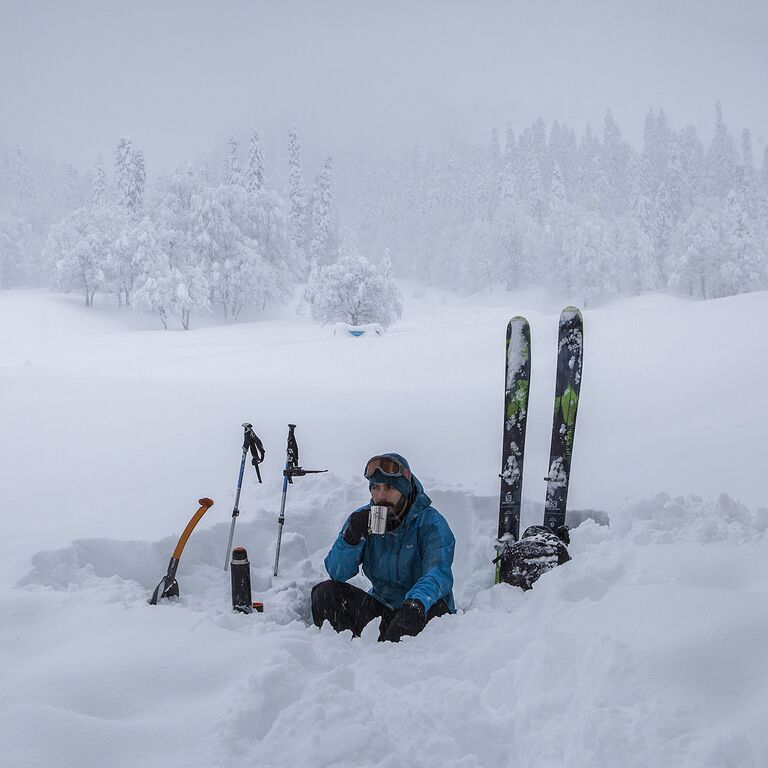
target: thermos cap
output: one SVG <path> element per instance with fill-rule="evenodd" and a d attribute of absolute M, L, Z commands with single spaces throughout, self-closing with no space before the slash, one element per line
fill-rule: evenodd
<path fill-rule="evenodd" d="M 235 547 L 232 552 L 232 560 L 237 561 L 244 562 L 248 560 L 247 552 L 245 548 L 241 547 Z"/>

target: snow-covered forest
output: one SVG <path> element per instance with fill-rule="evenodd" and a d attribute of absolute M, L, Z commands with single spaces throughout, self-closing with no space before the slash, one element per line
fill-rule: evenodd
<path fill-rule="evenodd" d="M 0 152 L 0 281 L 2 287 L 47 286 L 80 293 L 89 306 L 96 295 L 111 296 L 119 306 L 140 306 L 155 312 L 166 328 L 173 316 L 187 329 L 193 314 L 215 311 L 228 320 L 257 317 L 260 309 L 287 301 L 296 285 L 308 281 L 307 299 L 323 298 L 311 315 L 322 322 L 357 319 L 341 308 L 344 276 L 354 269 L 416 279 L 465 294 L 484 289 L 541 286 L 583 297 L 586 307 L 598 295 L 656 290 L 708 299 L 768 288 L 768 146 L 757 163 L 749 128 L 733 136 L 717 103 L 713 136 L 701 138 L 694 127 L 674 128 L 663 109 L 646 114 L 643 147 L 630 146 L 609 110 L 599 131 L 587 126 L 583 133 L 557 121 L 548 126 L 540 118 L 520 133 L 492 131 L 486 143 L 450 142 L 447 146 L 416 149 L 398 158 L 326 158 L 310 183 L 297 130 L 290 130 L 285 147 L 270 147 L 270 162 L 256 130 L 242 144 L 232 137 L 213 162 L 191 163 L 164 177 L 145 167 L 143 151 L 127 138 L 119 138 L 113 158 L 96 158 L 92 169 L 27 157 L 21 147 Z M 385 290 L 371 282 L 361 300 L 388 294 L 389 302 L 362 314 L 363 321 L 393 322 L 400 301 L 390 280 Z"/>
<path fill-rule="evenodd" d="M 583 294 L 586 305 L 595 293 L 666 291 L 710 298 L 765 288 L 768 263 L 768 147 L 763 153 L 761 170 L 755 168 L 750 130 L 744 129 L 738 142 L 728 131 L 719 103 L 715 108 L 715 132 L 706 145 L 692 126 L 674 130 L 663 110 L 647 113 L 643 146 L 638 151 L 622 139 L 621 129 L 609 111 L 599 133 L 588 127 L 580 137 L 573 128 L 557 122 L 548 127 L 541 118 L 517 136 L 509 129 L 503 139 L 494 131 L 486 145 L 453 144 L 439 153 L 415 154 L 406 162 L 373 168 L 355 178 L 348 200 L 341 206 L 366 250 L 391 249 L 398 272 L 413 272 L 443 286 L 472 291 L 502 283 L 507 287 L 538 285 Z"/>

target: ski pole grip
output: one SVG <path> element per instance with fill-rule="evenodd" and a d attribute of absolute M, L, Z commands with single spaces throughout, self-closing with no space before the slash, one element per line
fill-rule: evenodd
<path fill-rule="evenodd" d="M 242 423 L 241 425 L 244 429 L 244 437 L 243 450 L 247 449 L 250 444 L 252 440 L 251 436 L 252 432 L 252 424 L 248 423 Z"/>

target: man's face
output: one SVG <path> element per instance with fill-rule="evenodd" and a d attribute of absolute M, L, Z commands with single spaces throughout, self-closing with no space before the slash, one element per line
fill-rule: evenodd
<path fill-rule="evenodd" d="M 371 497 L 375 505 L 380 506 L 385 506 L 391 508 L 396 508 L 404 497 L 398 490 L 391 486 L 381 483 L 374 483 L 370 488 Z"/>

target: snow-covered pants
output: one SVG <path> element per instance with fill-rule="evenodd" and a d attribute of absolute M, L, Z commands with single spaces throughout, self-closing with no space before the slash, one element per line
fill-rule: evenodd
<path fill-rule="evenodd" d="M 313 588 L 311 596 L 312 612 L 314 622 L 319 628 L 326 619 L 337 632 L 351 630 L 354 636 L 359 637 L 364 627 L 375 618 L 380 617 L 378 641 L 392 640 L 399 641 L 400 634 L 396 625 L 391 624 L 399 611 L 391 608 L 363 590 L 344 582 L 327 580 L 318 584 Z M 446 601 L 441 599 L 431 607 L 426 616 L 427 621 L 450 612 Z"/>

